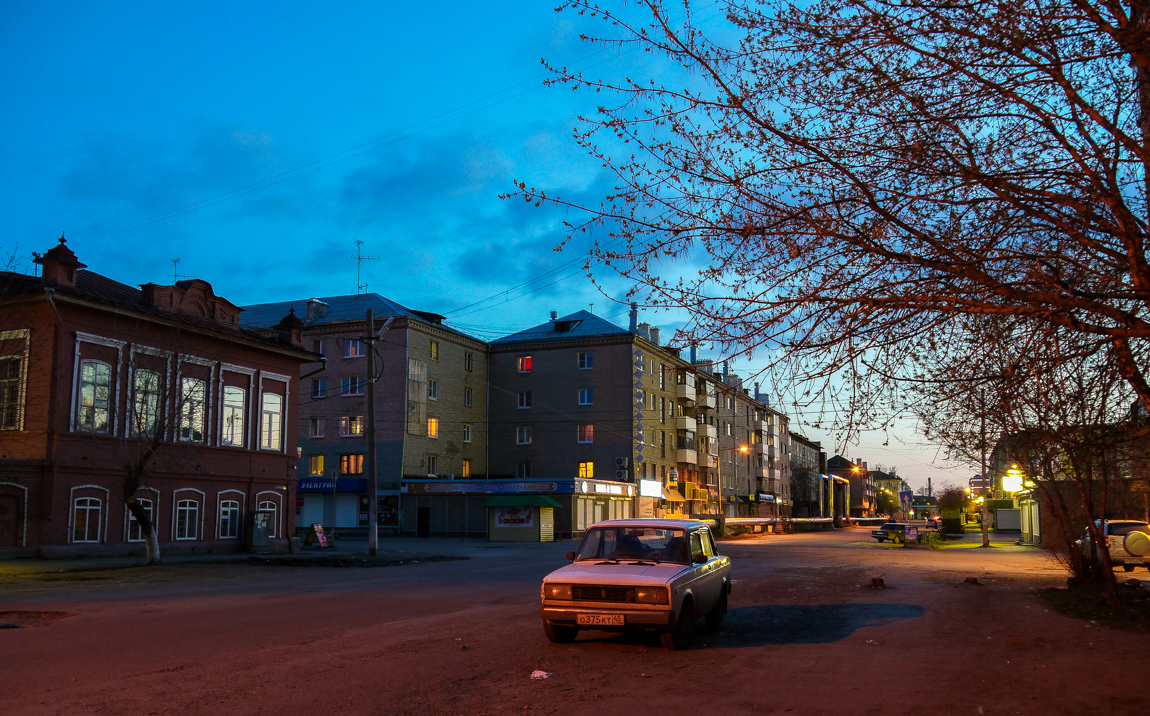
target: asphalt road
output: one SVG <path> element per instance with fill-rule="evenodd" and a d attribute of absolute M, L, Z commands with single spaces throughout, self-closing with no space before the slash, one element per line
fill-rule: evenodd
<path fill-rule="evenodd" d="M 0 714 L 493 714 L 526 713 L 583 714 L 713 712 L 731 714 L 1146 714 L 1150 703 L 1146 678 L 1150 647 L 1144 635 L 1109 630 L 1048 612 L 1034 590 L 1063 583 L 1066 575 L 1043 552 L 1028 548 L 913 550 L 875 543 L 860 529 L 826 533 L 760 537 L 721 543 L 720 550 L 734 559 L 734 586 L 727 623 L 719 634 L 702 631 L 693 650 L 666 653 L 655 638 L 585 633 L 573 645 L 555 646 L 545 641 L 537 614 L 540 577 L 561 564 L 572 543 L 513 545 L 431 540 L 420 549 L 467 558 L 370 569 L 201 564 L 6 577 L 0 567 L 0 622 L 17 621 L 27 628 L 0 630 Z M 888 588 L 875 590 L 866 585 L 881 575 Z M 551 674 L 544 681 L 529 678 L 536 669 Z"/>

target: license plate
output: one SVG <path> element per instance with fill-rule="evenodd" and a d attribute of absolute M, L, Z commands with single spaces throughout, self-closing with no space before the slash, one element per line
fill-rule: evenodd
<path fill-rule="evenodd" d="M 577 625 L 588 626 L 625 626 L 624 615 L 603 615 L 579 614 L 576 619 Z"/>
<path fill-rule="evenodd" d="M 1124 560 L 1126 564 L 1145 564 L 1145 560 L 1141 558 L 1128 558 Z"/>

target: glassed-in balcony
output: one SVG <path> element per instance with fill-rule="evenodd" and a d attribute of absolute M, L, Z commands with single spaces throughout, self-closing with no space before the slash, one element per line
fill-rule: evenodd
<path fill-rule="evenodd" d="M 717 456 L 707 454 L 703 452 L 698 452 L 697 461 L 697 466 L 705 468 L 716 468 L 718 463 L 717 460 Z"/>
<path fill-rule="evenodd" d="M 694 403 L 696 398 L 695 378 L 693 373 L 685 370 L 676 371 L 676 378 L 674 394 L 677 399 L 683 400 Z"/>

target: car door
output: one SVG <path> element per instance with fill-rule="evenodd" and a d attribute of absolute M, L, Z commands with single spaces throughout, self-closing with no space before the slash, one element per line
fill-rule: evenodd
<path fill-rule="evenodd" d="M 703 529 L 692 531 L 690 537 L 691 554 L 694 576 L 692 591 L 695 596 L 695 605 L 696 613 L 704 613 L 712 609 L 717 602 L 718 591 L 714 584 L 716 575 L 715 570 L 717 563 L 713 555 L 713 548 Z M 704 561 L 698 561 L 701 556 Z"/>

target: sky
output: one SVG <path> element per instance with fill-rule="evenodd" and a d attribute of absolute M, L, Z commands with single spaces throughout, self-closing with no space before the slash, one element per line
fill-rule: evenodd
<path fill-rule="evenodd" d="M 30 252 L 49 249 L 63 231 L 80 260 L 99 273 L 132 285 L 199 277 L 236 305 L 355 293 L 360 285 L 415 309 L 446 314 L 451 325 L 486 340 L 544 322 L 553 309 L 562 315 L 586 308 L 626 326 L 626 283 L 604 270 L 595 271 L 596 286 L 581 267 L 590 243 L 604 234 L 580 235 L 564 246 L 564 219 L 578 219 L 565 211 L 498 197 L 519 181 L 595 206 L 613 187 L 612 177 L 571 138 L 580 115 L 592 114 L 601 96 L 544 84 L 543 57 L 556 66 L 641 77 L 662 72 L 657 57 L 580 42 L 579 33 L 598 21 L 555 10 L 552 2 L 328 3 L 229 3 L 29 2 L 9 0 L 0 9 L 0 258 L 11 254 L 27 272 Z M 906 424 L 891 434 L 865 434 L 857 445 L 838 446 L 833 436 L 803 430 L 827 449 L 876 464 L 895 465 L 913 486 L 944 481 L 962 483 L 978 469 L 948 464 Z M 644 314 L 668 336 L 686 316 Z M 733 369 L 745 376 L 757 367 L 744 362 Z"/>

